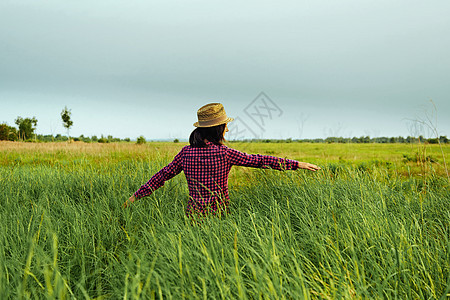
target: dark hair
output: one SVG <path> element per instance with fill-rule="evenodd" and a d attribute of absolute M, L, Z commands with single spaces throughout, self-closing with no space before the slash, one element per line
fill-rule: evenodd
<path fill-rule="evenodd" d="M 206 147 L 205 139 L 212 143 L 216 145 L 221 145 L 225 142 L 224 135 L 224 131 L 227 124 L 216 125 L 218 126 L 208 127 L 197 127 L 191 134 L 189 140 L 190 146 L 198 148 Z"/>

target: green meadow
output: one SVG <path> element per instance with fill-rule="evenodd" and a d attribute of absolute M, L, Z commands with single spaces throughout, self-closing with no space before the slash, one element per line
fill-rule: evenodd
<path fill-rule="evenodd" d="M 141 145 L 130 143 L 38 143 L 0 142 L 0 299 L 345 299 L 447 299 L 450 295 L 450 194 L 448 172 L 450 145 L 397 144 L 228 143 L 228 146 L 247 152 L 285 157 L 317 164 L 323 168 L 319 172 L 265 170 L 234 167 L 229 177 L 230 213 L 222 218 L 211 217 L 194 223 L 184 215 L 188 192 L 184 174 L 178 175 L 150 196 L 123 210 L 122 203 L 155 173 L 167 164 L 185 144 L 152 142 Z"/>

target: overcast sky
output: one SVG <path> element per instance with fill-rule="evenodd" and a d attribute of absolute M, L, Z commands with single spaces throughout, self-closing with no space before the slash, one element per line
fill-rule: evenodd
<path fill-rule="evenodd" d="M 101 1 L 17 1 L 1 0 L 0 6 L 0 121 L 13 125 L 16 117 L 36 117 L 38 121 L 37 132 L 43 134 L 66 134 L 59 114 L 65 105 L 72 110 L 73 125 L 70 135 L 109 135 L 134 138 L 142 135 L 149 139 L 178 138 L 187 139 L 192 130 L 198 107 L 211 102 L 223 102 L 228 115 L 235 118 L 233 134 L 240 137 L 287 138 L 309 138 L 333 136 L 400 136 L 429 134 L 410 120 L 429 119 L 436 120 L 432 100 L 437 109 L 437 129 L 441 135 L 450 135 L 450 1 L 335 0 L 283 1 Z"/>

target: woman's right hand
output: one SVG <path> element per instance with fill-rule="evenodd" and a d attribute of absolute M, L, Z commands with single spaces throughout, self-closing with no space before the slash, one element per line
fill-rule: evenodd
<path fill-rule="evenodd" d="M 320 167 L 313 164 L 303 162 L 299 162 L 299 168 L 304 169 L 305 169 L 313 171 L 321 170 L 321 168 Z"/>

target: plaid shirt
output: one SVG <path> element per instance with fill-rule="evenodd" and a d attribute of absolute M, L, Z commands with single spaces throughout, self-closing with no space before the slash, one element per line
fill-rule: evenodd
<path fill-rule="evenodd" d="M 189 199 L 185 214 L 189 215 L 193 212 L 204 214 L 210 211 L 214 214 L 219 210 L 227 209 L 229 201 L 228 184 L 228 175 L 233 165 L 260 168 L 270 168 L 280 170 L 295 170 L 299 168 L 299 162 L 294 160 L 286 159 L 265 155 L 250 155 L 228 147 L 224 145 L 215 145 L 211 142 L 207 142 L 207 147 L 203 148 L 195 148 L 190 146 L 186 146 L 177 154 L 172 162 L 158 172 L 145 184 L 141 186 L 139 190 L 133 194 L 137 199 L 147 196 L 160 187 L 168 180 L 183 171 L 187 180 L 189 191 Z"/>

